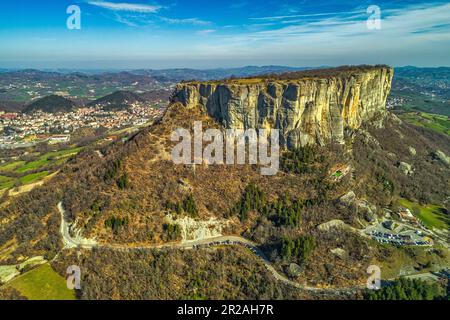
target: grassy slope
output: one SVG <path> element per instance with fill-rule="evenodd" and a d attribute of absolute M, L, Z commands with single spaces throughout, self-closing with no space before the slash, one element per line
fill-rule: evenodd
<path fill-rule="evenodd" d="M 70 148 L 72 149 L 67 149 L 59 151 L 50 152 L 43 155 L 37 160 L 32 162 L 27 163 L 21 166 L 17 169 L 16 168 L 16 172 L 21 173 L 23 173 L 29 171 L 38 169 L 48 164 L 52 161 L 53 158 L 69 157 L 69 156 L 77 154 L 83 148 Z"/>
<path fill-rule="evenodd" d="M 48 171 L 42 171 L 44 172 L 40 172 L 27 175 L 20 178 L 19 179 L 22 184 L 27 184 L 35 182 L 41 179 L 42 178 L 46 177 L 49 173 Z"/>
<path fill-rule="evenodd" d="M 3 183 L 10 180 L 10 178 L 5 176 L 1 176 L 0 174 L 0 183 Z"/>
<path fill-rule="evenodd" d="M 402 269 L 415 267 L 417 273 L 424 273 L 433 270 L 433 267 L 447 265 L 450 261 L 450 254 L 441 247 L 436 247 L 442 249 L 443 258 L 436 255 L 430 255 L 428 248 L 420 247 L 400 247 L 398 249 L 388 245 L 384 244 L 380 246 L 383 246 L 388 254 L 385 255 L 381 261 L 373 262 L 381 267 L 382 275 L 382 279 L 390 279 L 399 277 Z"/>
<path fill-rule="evenodd" d="M 14 179 L 8 177 L 2 176 L 0 176 L 0 190 L 5 189 L 11 188 L 14 184 Z"/>
<path fill-rule="evenodd" d="M 16 170 L 16 172 L 21 173 L 25 173 L 25 172 L 38 169 L 43 166 L 48 164 L 49 162 L 47 158 L 41 157 L 40 159 L 32 162 L 27 163 Z"/>
<path fill-rule="evenodd" d="M 25 164 L 27 162 L 23 161 L 17 161 L 13 162 L 0 166 L 0 171 L 6 172 L 14 170 L 19 167 Z"/>
<path fill-rule="evenodd" d="M 24 274 L 11 281 L 7 286 L 14 288 L 29 299 L 32 300 L 74 300 L 76 297 L 74 291 L 67 288 L 65 279 L 56 273 L 48 264 L 45 264 Z"/>
<path fill-rule="evenodd" d="M 404 207 L 409 209 L 415 215 L 424 223 L 426 227 L 430 228 L 434 227 L 440 229 L 450 228 L 450 218 L 441 212 L 442 207 L 435 205 L 425 205 L 423 206 L 405 199 L 400 199 L 399 201 L 400 205 Z"/>
<path fill-rule="evenodd" d="M 447 116 L 432 114 L 421 112 L 410 112 L 399 115 L 401 119 L 407 122 L 417 126 L 424 127 L 431 129 L 437 132 L 445 134 L 450 135 L 450 120 Z"/>
<path fill-rule="evenodd" d="M 35 170 L 44 169 L 44 167 L 63 164 L 71 156 L 75 155 L 83 149 L 79 147 L 77 148 L 72 148 L 56 151 L 49 152 L 40 156 L 38 160 L 32 161 L 27 163 L 24 161 L 16 161 L 0 166 L 0 172 L 15 172 L 22 175 L 22 176 L 16 179 L 0 175 L 0 190 L 12 188 L 17 180 L 23 185 L 24 185 L 36 182 L 49 175 L 50 171 L 44 171 L 26 175 L 27 172 Z"/>

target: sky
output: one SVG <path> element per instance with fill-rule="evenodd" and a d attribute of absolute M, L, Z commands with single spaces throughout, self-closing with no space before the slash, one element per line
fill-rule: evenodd
<path fill-rule="evenodd" d="M 50 1 L 22 0 L 1 0 L 0 5 L 0 68 L 63 68 L 76 69 L 199 68 L 236 67 L 248 65 L 280 65 L 304 67 L 367 64 L 387 64 L 395 66 L 450 66 L 450 1 L 398 1 L 382 0 L 364 1 L 342 0 L 337 1 L 303 0 L 290 1 L 272 0 L 238 0 L 234 1 L 198 0 L 54 0 Z M 79 19 L 66 10 L 74 5 L 80 9 Z M 79 24 L 80 28 L 68 28 L 68 18 L 71 26 Z"/>

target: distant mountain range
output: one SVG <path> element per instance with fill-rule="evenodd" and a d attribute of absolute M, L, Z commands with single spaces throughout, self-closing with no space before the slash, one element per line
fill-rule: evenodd
<path fill-rule="evenodd" d="M 450 82 L 450 67 L 439 67 L 433 68 L 431 67 L 423 68 L 411 66 L 406 66 L 404 67 L 396 68 L 397 75 L 403 77 L 412 77 L 416 78 L 421 77 L 432 77 L 435 79 L 444 79 Z"/>
<path fill-rule="evenodd" d="M 194 79 L 201 80 L 221 79 L 233 76 L 241 77 L 271 73 L 280 73 L 312 69 L 314 68 L 302 67 L 270 66 L 248 66 L 239 68 L 228 68 L 206 69 L 205 70 L 184 68 L 155 70 L 151 69 L 142 69 L 113 72 L 98 72 L 93 73 L 89 72 L 68 72 L 44 71 L 33 69 L 26 69 L 9 71 L 5 69 L 0 69 L 1 74 L 0 78 L 8 78 L 13 80 L 18 78 L 39 81 L 44 81 L 50 79 L 57 79 L 61 80 L 66 79 L 75 79 L 111 81 L 126 83 L 138 81 L 139 82 L 150 82 L 155 80 L 163 82 L 168 81 L 175 81 L 190 80 Z"/>
<path fill-rule="evenodd" d="M 203 70 L 187 69 L 141 70 L 96 73 L 96 74 L 77 72 L 65 73 L 52 71 L 43 71 L 32 69 L 16 70 L 0 72 L 0 110 L 15 111 L 20 111 L 22 106 L 28 104 L 37 99 L 51 95 L 59 95 L 68 97 L 78 104 L 83 104 L 88 100 L 98 100 L 119 90 L 133 92 L 151 101 L 167 100 L 173 90 L 175 84 L 183 80 L 190 80 L 194 79 L 201 80 L 222 79 L 232 77 L 243 77 L 271 73 L 279 73 L 308 69 L 277 66 L 253 67 L 249 66 L 241 68 Z"/>
<path fill-rule="evenodd" d="M 62 69 L 55 71 L 43 71 L 31 69 L 13 70 L 0 69 L 0 110 L 11 111 L 18 111 L 37 98 L 53 95 L 67 96 L 78 105 L 83 105 L 90 101 L 102 104 L 105 100 L 110 99 L 137 101 L 141 98 L 148 100 L 167 100 L 173 90 L 176 83 L 187 80 L 196 80 L 200 81 L 228 79 L 234 77 L 242 77 L 259 76 L 265 74 L 277 74 L 314 69 L 305 67 L 267 66 L 247 66 L 239 68 L 222 68 L 202 70 L 185 68 L 156 70 L 150 69 L 143 69 L 113 72 L 90 71 L 78 72 Z M 409 102 L 406 108 L 416 109 L 436 113 L 450 115 L 450 67 L 426 68 L 407 66 L 395 68 L 395 72 L 391 97 L 405 97 Z M 127 94 L 123 97 L 115 92 L 119 90 L 126 92 L 134 92 L 138 96 L 132 97 Z M 121 107 L 119 103 L 112 101 L 110 107 Z M 115 93 L 112 97 L 105 97 Z"/>
<path fill-rule="evenodd" d="M 216 79 L 218 80 L 232 76 L 241 77 L 269 73 L 279 73 L 315 69 L 330 68 L 330 66 L 314 67 L 294 67 L 273 65 L 267 66 L 248 66 L 232 68 L 196 69 L 188 68 L 154 69 L 138 69 L 120 70 L 108 69 L 104 70 L 100 69 L 41 69 L 16 69 L 0 68 L 0 72 L 8 75 L 31 76 L 42 78 L 51 77 L 59 77 L 75 76 L 83 77 L 114 76 L 143 75 L 153 77 L 162 77 L 178 81 L 195 79 L 202 80 L 207 80 Z M 406 76 L 414 76 L 426 73 L 432 73 L 438 77 L 444 74 L 448 76 L 450 72 L 450 67 L 425 67 L 406 66 L 402 67 L 395 67 L 395 70 L 399 73 Z"/>
<path fill-rule="evenodd" d="M 166 78 L 173 81 L 192 80 L 211 80 L 213 79 L 218 80 L 231 77 L 243 77 L 274 73 L 282 73 L 294 71 L 300 71 L 314 68 L 302 67 L 270 66 L 263 66 L 259 67 L 255 66 L 245 66 L 247 67 L 233 68 L 225 68 L 209 69 L 203 70 L 182 68 L 178 69 L 148 70 L 143 69 L 130 71 L 135 74 L 147 75 L 153 77 L 159 77 Z"/>

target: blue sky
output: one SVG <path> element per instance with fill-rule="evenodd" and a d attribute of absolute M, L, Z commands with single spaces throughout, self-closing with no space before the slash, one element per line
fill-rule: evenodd
<path fill-rule="evenodd" d="M 313 66 L 353 64 L 373 64 L 384 63 L 397 66 L 407 65 L 428 66 L 450 66 L 450 3 L 446 1 L 423 2 L 419 1 L 355 1 L 345 0 L 335 1 L 303 0 L 289 1 L 259 0 L 216 1 L 194 0 L 108 0 L 57 0 L 51 1 L 15 0 L 0 2 L 0 67 L 39 68 L 160 68 L 183 67 L 206 68 L 251 65 L 268 65 Z M 81 10 L 81 30 L 69 30 L 66 26 L 67 15 L 66 10 L 69 5 L 78 5 Z M 381 29 L 369 29 L 366 24 L 369 17 L 367 10 L 370 5 L 377 5 L 381 11 Z"/>

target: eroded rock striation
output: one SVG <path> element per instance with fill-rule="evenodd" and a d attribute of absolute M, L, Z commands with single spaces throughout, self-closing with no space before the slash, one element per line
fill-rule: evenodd
<path fill-rule="evenodd" d="M 292 148 L 309 144 L 318 144 L 323 145 L 332 141 L 344 143 L 344 133 L 347 128 L 358 129 L 362 123 L 370 121 L 386 113 L 386 101 L 391 88 L 393 69 L 387 66 L 365 66 L 320 70 L 316 73 L 304 72 L 265 77 L 203 82 L 185 82 L 178 85 L 172 99 L 189 108 L 199 105 L 203 106 L 210 115 L 227 128 L 264 128 L 268 129 L 275 128 L 280 130 L 280 143 L 284 146 Z"/>

